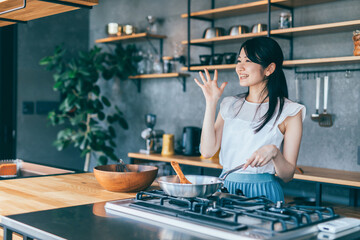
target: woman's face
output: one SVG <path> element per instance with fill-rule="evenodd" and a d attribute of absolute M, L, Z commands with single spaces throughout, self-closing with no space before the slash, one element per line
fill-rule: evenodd
<path fill-rule="evenodd" d="M 251 87 L 260 85 L 262 86 L 265 84 L 264 79 L 265 79 L 265 75 L 263 67 L 259 64 L 252 62 L 246 55 L 244 49 L 241 49 L 240 54 L 237 61 L 236 68 L 236 72 L 239 78 L 240 84 L 240 86 L 247 87 Z"/>

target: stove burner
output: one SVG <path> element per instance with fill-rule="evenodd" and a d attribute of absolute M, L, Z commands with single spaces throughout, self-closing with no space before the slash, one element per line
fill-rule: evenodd
<path fill-rule="evenodd" d="M 268 231 L 272 233 L 281 233 L 338 218 L 339 216 L 335 214 L 332 208 L 292 205 L 281 202 L 274 203 L 262 196 L 250 198 L 243 196 L 221 192 L 218 192 L 207 198 L 194 198 L 190 199 L 173 197 L 165 194 L 163 191 L 150 191 L 148 192 L 139 192 L 136 197 L 136 201 L 129 206 L 179 218 L 215 227 L 232 231 L 238 231 L 245 228 L 247 224 L 251 228 L 261 229 L 261 231 Z"/>

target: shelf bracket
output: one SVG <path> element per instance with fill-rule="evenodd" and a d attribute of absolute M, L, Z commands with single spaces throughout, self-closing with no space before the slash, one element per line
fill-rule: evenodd
<path fill-rule="evenodd" d="M 146 39 L 149 44 L 155 53 L 156 54 L 158 54 L 158 50 L 156 48 L 152 43 L 150 39 L 147 37 L 146 38 Z M 160 42 L 160 47 L 162 45 Z M 162 42 L 162 39 L 159 40 Z"/>
<path fill-rule="evenodd" d="M 281 4 L 276 3 L 272 3 L 270 2 L 271 5 L 275 7 L 281 8 L 292 11 L 293 9 L 293 7 L 286 6 Z"/>
<path fill-rule="evenodd" d="M 177 80 L 179 81 L 183 88 L 183 92 L 186 92 L 186 77 L 178 77 Z"/>
<path fill-rule="evenodd" d="M 2 11 L 4 12 L 0 12 L 0 15 L 11 12 L 22 9 L 26 7 L 26 0 L 23 0 L 23 5 L 19 7 L 13 9 Z"/>
<path fill-rule="evenodd" d="M 40 0 L 38 1 L 42 1 L 56 4 L 69 6 L 74 7 L 83 8 L 92 9 L 92 6 L 85 5 L 76 3 L 61 1 L 57 0 Z"/>
<path fill-rule="evenodd" d="M 132 79 L 133 83 L 135 84 L 137 88 L 137 92 L 140 93 L 141 91 L 141 79 Z"/>

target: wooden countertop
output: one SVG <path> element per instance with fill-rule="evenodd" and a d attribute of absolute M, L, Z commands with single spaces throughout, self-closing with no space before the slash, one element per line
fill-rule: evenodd
<path fill-rule="evenodd" d="M 196 166 L 202 167 L 213 168 L 222 169 L 222 167 L 219 163 L 219 159 L 207 159 L 199 157 L 194 157 L 181 155 L 163 156 L 160 154 L 152 154 L 132 153 L 128 153 L 128 157 L 137 159 L 141 159 L 155 161 L 169 162 L 174 161 L 178 162 L 180 164 Z"/>
<path fill-rule="evenodd" d="M 356 172 L 313 167 L 305 166 L 297 166 L 305 172 L 302 174 L 296 172 L 293 179 L 301 180 L 319 182 L 335 184 L 356 187 L 360 187 L 360 172 Z M 163 156 L 160 154 L 154 154 L 128 153 L 128 157 L 136 159 L 140 159 L 154 161 L 160 161 L 167 162 L 176 161 L 181 164 L 196 166 L 210 168 L 222 169 L 218 159 L 205 159 L 198 157 L 192 157 L 180 155 L 167 156 Z"/>
<path fill-rule="evenodd" d="M 120 199 L 131 198 L 135 197 L 136 193 L 120 193 L 107 191 L 100 186 L 92 173 L 82 173 L 78 174 L 73 174 L 39 177 L 5 180 L 0 180 L 0 215 L 4 216 L 8 215 L 25 213 L 37 211 L 53 209 L 78 205 L 95 203 L 105 201 Z"/>

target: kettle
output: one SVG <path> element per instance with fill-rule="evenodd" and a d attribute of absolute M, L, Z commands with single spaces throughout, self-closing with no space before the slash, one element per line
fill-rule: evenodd
<path fill-rule="evenodd" d="M 201 128 L 189 126 L 188 127 L 184 127 L 183 131 L 182 142 L 182 151 L 184 155 L 189 156 L 200 156 L 200 152 L 199 148 L 201 135 Z"/>

